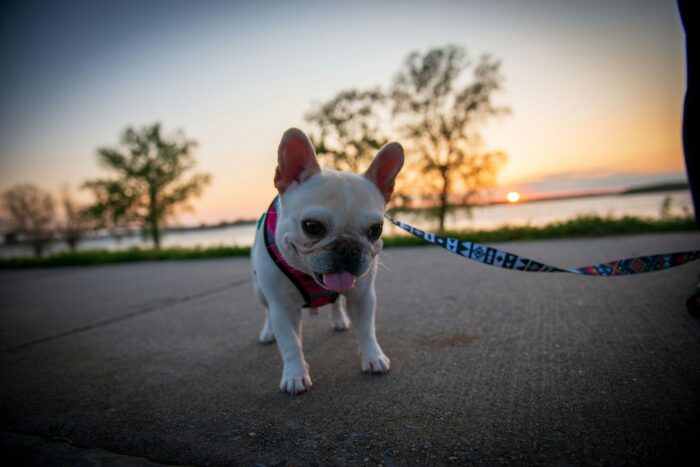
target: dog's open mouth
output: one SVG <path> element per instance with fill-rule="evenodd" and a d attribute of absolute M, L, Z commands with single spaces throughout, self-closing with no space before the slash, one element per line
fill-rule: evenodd
<path fill-rule="evenodd" d="M 356 279 L 353 275 L 345 271 L 340 272 L 322 274 L 314 272 L 313 274 L 314 278 L 319 284 L 328 289 L 338 293 L 344 293 L 350 290 L 355 285 Z"/>

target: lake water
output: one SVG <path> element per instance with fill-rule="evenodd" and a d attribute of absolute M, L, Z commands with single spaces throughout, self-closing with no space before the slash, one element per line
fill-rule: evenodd
<path fill-rule="evenodd" d="M 689 191 L 676 191 L 630 195 L 616 195 L 596 197 L 489 206 L 472 208 L 471 214 L 465 209 L 458 209 L 448 215 L 446 222 L 446 229 L 492 229 L 505 225 L 541 225 L 582 215 L 591 214 L 620 217 L 626 215 L 656 218 L 660 216 L 661 206 L 665 198 L 671 197 L 671 213 L 675 215 L 690 215 L 693 211 L 692 202 Z M 226 245 L 250 246 L 253 242 L 255 231 L 255 225 L 243 225 L 211 229 L 168 233 L 163 236 L 163 247 L 179 246 L 184 247 Z M 110 237 L 90 238 L 86 239 L 79 245 L 79 249 L 122 249 L 134 246 L 143 246 L 144 242 L 138 234 L 117 240 Z M 414 214 L 402 214 L 395 217 L 403 221 L 426 230 L 435 230 L 437 222 Z M 27 255 L 31 253 L 28 247 L 1 245 L 0 255 L 5 256 Z M 391 224 L 385 223 L 385 234 L 392 235 L 405 233 Z M 56 242 L 52 247 L 52 251 L 62 251 L 67 249 L 62 242 Z"/>

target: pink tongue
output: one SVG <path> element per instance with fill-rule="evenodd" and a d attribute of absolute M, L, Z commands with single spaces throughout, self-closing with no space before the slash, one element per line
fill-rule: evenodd
<path fill-rule="evenodd" d="M 340 293 L 344 293 L 351 289 L 354 285 L 355 281 L 355 277 L 351 274 L 347 272 L 339 272 L 341 273 L 323 274 L 323 282 L 325 286 L 334 291 Z"/>

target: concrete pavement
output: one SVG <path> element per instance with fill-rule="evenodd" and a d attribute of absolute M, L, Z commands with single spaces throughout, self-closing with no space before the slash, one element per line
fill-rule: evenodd
<path fill-rule="evenodd" d="M 448 464 L 661 464 L 693 452 L 700 426 L 700 321 L 689 316 L 683 307 L 700 271 L 700 262 L 660 273 L 620 278 L 586 278 L 567 275 L 520 273 L 482 266 L 434 248 L 388 249 L 378 280 L 378 337 L 393 366 L 390 375 L 362 375 L 353 333 L 332 332 L 325 313 L 304 319 L 304 345 L 316 389 L 296 399 L 276 392 L 282 366 L 275 346 L 261 346 L 255 341 L 264 316 L 251 291 L 248 259 L 147 263 L 94 267 L 0 272 L 0 452 L 26 465 L 88 465 L 97 462 L 133 465 L 172 464 Z M 502 248 L 536 259 L 568 267 L 624 257 L 700 247 L 700 234 L 689 233 L 501 244 Z"/>

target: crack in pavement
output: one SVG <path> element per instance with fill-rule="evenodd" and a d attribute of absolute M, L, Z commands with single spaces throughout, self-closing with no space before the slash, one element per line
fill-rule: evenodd
<path fill-rule="evenodd" d="M 235 288 L 251 282 L 250 278 L 237 281 L 218 287 L 180 298 L 169 300 L 128 313 L 109 318 L 65 331 L 40 338 L 35 340 L 14 345 L 0 350 L 0 354 L 5 355 L 11 354 L 24 349 L 30 347 L 54 340 L 88 331 L 120 322 L 156 311 L 166 307 L 191 301 L 232 288 Z"/>
<path fill-rule="evenodd" d="M 41 269 L 34 269 L 30 268 L 24 269 L 14 269 L 10 268 L 4 269 L 0 269 L 0 282 L 3 286 L 26 282 L 33 282 L 42 281 L 46 279 L 50 279 L 68 277 L 84 273 L 85 269 L 81 266 L 61 266 L 59 267 L 48 267 Z M 109 265 L 113 267 L 131 263 L 121 263 L 123 264 Z M 96 266 L 89 266 L 94 268 L 102 267 L 100 264 Z"/>
<path fill-rule="evenodd" d="M 186 465 L 166 463 L 147 457 L 117 452 L 100 447 L 88 447 L 75 444 L 70 439 L 52 439 L 46 435 L 34 433 L 21 433 L 2 430 L 0 434 L 0 444 L 5 452 L 8 448 L 15 451 L 15 455 L 19 454 L 23 461 L 43 460 L 47 458 L 46 454 L 38 451 L 49 451 L 55 454 L 68 465 L 74 464 L 87 465 L 123 465 L 136 466 L 151 465 L 181 467 Z"/>

